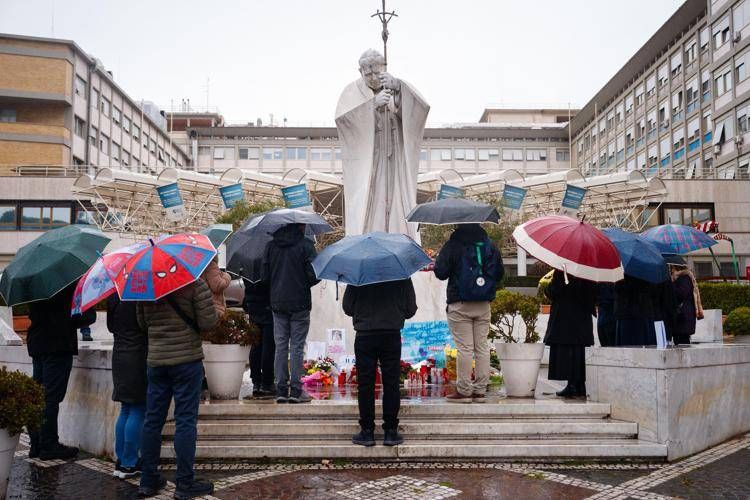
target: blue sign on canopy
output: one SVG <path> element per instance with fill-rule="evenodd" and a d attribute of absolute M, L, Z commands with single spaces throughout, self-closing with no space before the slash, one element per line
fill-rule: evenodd
<path fill-rule="evenodd" d="M 163 207 L 166 209 L 166 216 L 171 221 L 176 221 L 181 220 L 184 216 L 184 205 L 177 182 L 157 187 L 156 189 Z"/>
<path fill-rule="evenodd" d="M 221 195 L 225 208 L 229 209 L 233 207 L 236 203 L 244 200 L 244 193 L 243 189 L 242 184 L 239 183 L 230 185 L 219 187 L 219 191 Z"/>
<path fill-rule="evenodd" d="M 525 197 L 526 189 L 505 184 L 501 201 L 502 206 L 508 208 L 517 210 L 520 209 Z"/>
<path fill-rule="evenodd" d="M 287 208 L 296 208 L 307 207 L 311 205 L 309 194 L 305 183 L 286 187 L 281 189 L 285 204 Z"/>
<path fill-rule="evenodd" d="M 438 196 L 438 200 L 442 199 L 451 198 L 463 198 L 465 195 L 465 190 L 461 188 L 456 187 L 444 184 L 442 184 L 439 191 Z"/>
<path fill-rule="evenodd" d="M 565 209 L 578 210 L 581 205 L 587 190 L 583 188 L 571 185 L 567 185 L 565 193 L 562 202 L 562 207 Z"/>

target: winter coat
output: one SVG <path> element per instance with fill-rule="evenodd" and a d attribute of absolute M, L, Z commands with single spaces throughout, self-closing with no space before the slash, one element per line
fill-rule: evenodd
<path fill-rule="evenodd" d="M 157 302 L 137 302 L 137 320 L 140 329 L 148 334 L 148 347 L 147 364 L 152 367 L 161 366 L 171 366 L 203 359 L 201 333 L 215 328 L 218 320 L 210 289 L 201 278 L 197 281 L 174 292 Z M 177 314 L 168 301 L 170 296 L 181 311 L 195 322 L 200 332 L 196 331 Z"/>
<path fill-rule="evenodd" d="M 226 313 L 226 304 L 224 292 L 231 282 L 231 278 L 229 274 L 221 270 L 216 262 L 211 261 L 202 274 L 201 277 L 206 283 L 211 291 L 218 318 L 222 316 Z"/>
<path fill-rule="evenodd" d="M 615 292 L 613 283 L 597 283 L 597 326 L 612 326 L 615 324 L 616 320 L 614 312 Z"/>
<path fill-rule="evenodd" d="M 273 318 L 270 303 L 270 290 L 268 284 L 262 283 L 253 283 L 245 282 L 245 291 L 243 304 L 243 308 L 248 314 L 253 322 L 259 325 L 273 324 Z"/>
<path fill-rule="evenodd" d="M 461 264 L 466 245 L 473 244 L 487 239 L 487 232 L 478 224 L 460 224 L 441 249 L 436 259 L 434 271 L 436 277 L 441 280 L 448 279 L 447 292 L 447 304 L 461 301 L 458 286 L 459 275 Z M 501 255 L 498 250 L 499 266 L 499 275 L 497 281 L 499 287 L 504 275 L 504 268 Z"/>
<path fill-rule="evenodd" d="M 32 357 L 46 355 L 78 355 L 78 349 L 77 330 L 90 325 L 96 321 L 96 311 L 92 308 L 80 315 L 71 316 L 72 300 L 76 285 L 73 283 L 49 299 L 29 303 L 29 318 L 31 322 L 27 335 L 27 346 L 28 354 Z"/>
<path fill-rule="evenodd" d="M 555 270 L 552 280 L 544 292 L 551 301 L 550 314 L 544 343 L 549 345 L 554 344 L 577 345 L 590 346 L 594 344 L 592 315 L 595 315 L 596 291 L 596 284 L 591 282 L 568 275 L 569 284 L 565 284 L 563 271 Z"/>
<path fill-rule="evenodd" d="M 677 277 L 673 284 L 676 298 L 677 308 L 676 306 L 677 314 L 675 319 L 674 334 L 681 336 L 689 336 L 695 334 L 696 326 L 696 310 L 695 305 L 692 279 L 687 275 L 682 275 Z"/>
<path fill-rule="evenodd" d="M 656 341 L 654 325 L 654 319 L 657 314 L 656 309 L 659 305 L 654 302 L 654 289 L 653 285 L 645 281 L 626 275 L 624 279 L 615 284 L 615 316 L 617 321 L 616 332 L 616 346 L 656 345 Z"/>
<path fill-rule="evenodd" d="M 650 293 L 653 306 L 653 321 L 662 321 L 665 327 L 665 331 L 667 339 L 672 339 L 676 320 L 678 303 L 676 297 L 674 287 L 670 279 L 666 281 L 658 284 L 651 284 L 651 288 Z"/>
<path fill-rule="evenodd" d="M 303 235 L 304 233 L 297 224 L 290 224 L 276 231 L 266 250 L 266 258 L 264 262 L 263 281 L 270 286 L 270 302 L 273 312 L 291 313 L 311 310 L 312 305 L 310 288 L 319 282 L 312 267 L 311 262 L 317 256 L 313 243 Z"/>
<path fill-rule="evenodd" d="M 146 400 L 147 379 L 146 374 L 147 336 L 138 326 L 136 308 L 136 302 L 120 300 L 117 294 L 112 294 L 107 301 L 107 328 L 113 334 L 114 342 L 112 356 L 113 400 L 129 404 L 144 404 Z"/>
<path fill-rule="evenodd" d="M 413 317 L 417 310 L 415 292 L 411 279 L 400 280 L 361 286 L 347 285 L 343 300 L 343 309 L 345 314 L 353 318 L 353 326 L 358 335 L 366 335 L 368 331 L 381 330 L 399 330 L 403 328 L 405 319 Z"/>

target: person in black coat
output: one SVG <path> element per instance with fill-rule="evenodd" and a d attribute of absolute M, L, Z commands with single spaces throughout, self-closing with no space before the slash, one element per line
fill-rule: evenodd
<path fill-rule="evenodd" d="M 33 378 L 44 386 L 45 405 L 43 422 L 40 431 L 30 433 L 30 457 L 45 460 L 74 458 L 78 452 L 77 448 L 65 446 L 59 442 L 58 427 L 59 406 L 65 396 L 72 367 L 73 357 L 78 354 L 77 329 L 95 323 L 96 315 L 95 310 L 90 310 L 81 315 L 71 316 L 72 301 L 76 285 L 75 281 L 49 299 L 29 303 L 29 315 L 31 322 L 27 336 L 27 349 L 33 363 Z"/>
<path fill-rule="evenodd" d="M 375 384 L 377 365 L 380 364 L 383 388 L 383 413 L 384 445 L 391 446 L 403 443 L 403 438 L 398 432 L 398 415 L 400 407 L 400 380 L 401 338 L 400 331 L 403 327 L 405 319 L 413 317 L 417 310 L 415 292 L 411 279 L 407 279 L 360 286 L 348 285 L 343 298 L 343 311 L 352 318 L 356 335 L 354 343 L 358 386 L 358 401 L 361 431 L 352 438 L 352 443 L 367 446 L 374 446 L 375 408 Z"/>
<path fill-rule="evenodd" d="M 682 344 L 691 344 L 690 337 L 695 333 L 698 316 L 702 317 L 702 309 L 698 313 L 699 309 L 696 303 L 696 296 L 701 297 L 695 288 L 695 279 L 691 271 L 685 265 L 671 265 L 670 267 L 672 284 L 675 295 L 675 305 L 676 314 L 673 331 L 673 340 L 675 345 Z"/>
<path fill-rule="evenodd" d="M 273 324 L 273 317 L 270 305 L 270 290 L 268 285 L 264 283 L 255 283 L 245 282 L 245 291 L 243 307 L 250 317 L 251 321 L 261 329 L 261 342 L 251 347 L 249 358 L 253 387 L 252 398 L 267 399 L 275 396 L 274 377 L 275 346 Z"/>
<path fill-rule="evenodd" d="M 655 310 L 653 286 L 645 281 L 625 274 L 624 279 L 619 281 L 615 284 L 615 307 L 616 327 L 615 340 L 616 346 L 639 346 L 656 345 L 656 338 L 654 324 Z"/>
<path fill-rule="evenodd" d="M 113 400 L 121 403 L 120 413 L 115 428 L 115 449 L 117 460 L 114 475 L 123 479 L 136 476 L 140 450 L 141 434 L 145 415 L 147 383 L 146 365 L 147 351 L 147 336 L 137 325 L 136 302 L 121 301 L 116 293 L 110 296 L 107 301 L 107 328 L 113 334 L 114 342 L 112 357 Z"/>
<path fill-rule="evenodd" d="M 268 243 L 261 280 L 270 287 L 270 304 L 273 316 L 275 348 L 276 347 L 274 367 L 276 383 L 276 403 L 308 403 L 312 398 L 302 390 L 302 384 L 304 348 L 308 333 L 312 303 L 310 289 L 319 282 L 312 267 L 312 261 L 317 255 L 312 241 L 304 237 L 305 224 L 289 224 L 274 232 L 272 240 Z"/>
<path fill-rule="evenodd" d="M 597 283 L 597 331 L 599 342 L 602 347 L 615 346 L 616 319 L 614 312 L 615 291 L 613 283 Z"/>
<path fill-rule="evenodd" d="M 550 349 L 548 379 L 553 380 L 567 380 L 567 386 L 556 395 L 563 397 L 586 398 L 585 346 L 594 345 L 592 316 L 595 315 L 596 291 L 596 283 L 568 275 L 568 282 L 566 285 L 563 271 L 555 270 L 551 282 L 544 292 L 551 301 L 550 315 L 544 342 Z"/>

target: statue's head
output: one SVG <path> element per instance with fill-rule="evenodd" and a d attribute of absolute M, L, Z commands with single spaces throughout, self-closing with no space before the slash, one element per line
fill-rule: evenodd
<path fill-rule="evenodd" d="M 385 72 L 385 59 L 379 52 L 373 49 L 367 49 L 361 56 L 359 60 L 359 71 L 369 88 L 373 90 L 378 90 L 382 86 L 378 77 L 381 73 Z"/>

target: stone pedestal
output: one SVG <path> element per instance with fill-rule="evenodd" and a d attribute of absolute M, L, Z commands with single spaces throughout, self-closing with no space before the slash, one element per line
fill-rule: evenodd
<path fill-rule="evenodd" d="M 615 419 L 639 423 L 639 439 L 667 445 L 669 459 L 674 460 L 703 450 L 750 429 L 750 345 L 730 345 L 703 344 L 687 347 L 662 349 L 650 348 L 587 348 L 587 387 L 591 401 L 611 403 L 611 416 Z"/>

